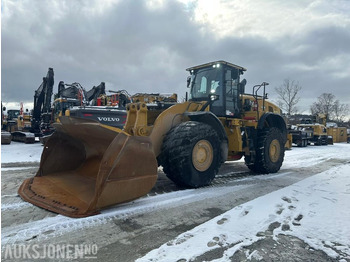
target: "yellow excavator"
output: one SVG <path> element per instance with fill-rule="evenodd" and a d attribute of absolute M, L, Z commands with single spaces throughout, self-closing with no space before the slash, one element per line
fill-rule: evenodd
<path fill-rule="evenodd" d="M 253 94 L 245 94 L 246 80 L 239 80 L 246 69 L 225 61 L 215 61 L 186 69 L 190 75 L 187 80 L 187 85 L 190 91 L 185 102 L 156 105 L 141 101 L 127 105 L 127 119 L 123 130 L 92 121 L 71 117 L 61 117 L 60 122 L 55 124 L 56 131 L 47 142 L 43 151 L 39 170 L 35 176 L 24 181 L 18 192 L 23 199 L 43 208 L 71 217 L 82 217 L 98 214 L 101 209 L 138 198 L 148 193 L 156 183 L 158 166 L 162 165 L 165 174 L 178 185 L 195 188 L 210 184 L 218 172 L 220 165 L 227 160 L 237 160 L 244 156 L 247 167 L 255 172 L 264 174 L 278 172 L 284 159 L 284 146 L 287 140 L 287 128 L 280 109 L 268 101 L 265 89 L 268 83 L 264 82 L 253 87 Z"/>

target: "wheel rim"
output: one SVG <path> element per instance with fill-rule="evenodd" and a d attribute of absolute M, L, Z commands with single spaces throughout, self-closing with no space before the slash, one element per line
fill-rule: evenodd
<path fill-rule="evenodd" d="M 274 139 L 271 143 L 269 149 L 269 156 L 271 161 L 275 163 L 276 162 L 279 160 L 280 152 L 281 150 L 279 141 L 276 139 Z"/>
<path fill-rule="evenodd" d="M 202 172 L 208 169 L 211 165 L 213 161 L 213 150 L 212 146 L 210 142 L 206 140 L 199 140 L 195 145 L 192 152 L 192 162 L 194 166 L 197 170 Z"/>

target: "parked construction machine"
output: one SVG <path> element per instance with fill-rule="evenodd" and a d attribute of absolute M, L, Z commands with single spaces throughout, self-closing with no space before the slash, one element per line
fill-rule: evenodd
<path fill-rule="evenodd" d="M 20 106 L 19 115 L 17 116 L 15 128 L 12 132 L 11 130 L 12 140 L 14 141 L 28 143 L 34 143 L 35 141 L 35 135 L 29 131 L 31 131 L 31 115 L 28 109 L 24 110 L 23 105 L 21 101 Z"/>
<path fill-rule="evenodd" d="M 288 125 L 288 132 L 292 137 L 292 143 L 297 145 L 299 147 L 306 147 L 312 139 L 313 137 L 313 131 L 311 128 L 300 126 Z"/>
<path fill-rule="evenodd" d="M 4 120 L 3 125 L 3 129 L 9 132 L 12 132 L 16 130 L 17 128 L 17 120 L 20 115 L 20 110 L 18 109 L 11 109 L 7 110 L 7 114 Z M 6 108 L 3 108 L 4 110 L 5 112 Z"/>
<path fill-rule="evenodd" d="M 335 143 L 347 142 L 348 138 L 347 132 L 347 128 L 345 127 L 338 126 L 338 124 L 334 122 L 328 122 L 326 126 L 327 127 L 327 131 L 328 137 L 332 137 L 332 142 Z"/>
<path fill-rule="evenodd" d="M 1 144 L 10 144 L 12 139 L 11 133 L 7 131 L 6 127 L 7 125 L 7 119 L 5 120 L 4 110 L 5 111 L 6 111 L 6 107 L 3 107 L 2 102 L 1 103 Z"/>
<path fill-rule="evenodd" d="M 2 125 L 2 129 L 3 129 L 6 135 L 6 141 L 10 138 L 13 142 L 14 141 L 29 143 L 33 143 L 35 142 L 35 138 L 33 134 L 29 132 L 31 126 L 30 122 L 31 116 L 28 110 L 25 113 L 23 109 L 23 104 L 21 101 L 20 105 L 20 109 L 11 109 L 7 110 L 7 116 Z M 5 108 L 3 108 L 3 111 L 5 111 Z M 10 136 L 8 136 L 8 133 L 10 133 Z M 5 137 L 5 135 L 2 135 L 2 137 Z"/>
<path fill-rule="evenodd" d="M 119 128 L 123 128 L 125 123 L 127 114 L 126 111 L 126 104 L 131 103 L 131 98 L 127 91 L 123 90 L 115 91 L 109 90 L 109 92 L 113 94 L 106 95 L 105 90 L 105 83 L 103 82 L 97 87 L 95 87 L 88 92 L 86 96 L 88 102 L 80 105 L 71 107 L 67 109 L 65 115 L 81 118 L 94 120 L 99 122 L 103 124 Z"/>
<path fill-rule="evenodd" d="M 60 123 L 55 124 L 56 131 L 46 143 L 41 159 L 40 168 L 35 176 L 24 181 L 18 192 L 23 199 L 43 208 L 71 217 L 82 217 L 96 214 L 103 208 L 135 199 L 148 193 L 156 183 L 158 165 L 162 165 L 165 174 L 178 185 L 195 188 L 210 184 L 218 172 L 220 165 L 227 160 L 237 160 L 244 156 L 247 167 L 255 172 L 264 174 L 277 172 L 282 165 L 287 137 L 286 124 L 278 107 L 267 101 L 265 90 L 268 83 L 264 82 L 253 87 L 253 94 L 245 94 L 246 79 L 241 81 L 240 77 L 247 69 L 224 61 L 215 61 L 186 69 L 190 74 L 187 82 L 190 89 L 187 101 L 161 107 L 150 105 L 144 102 L 131 103 L 127 105 L 127 119 L 123 130 L 104 125 L 95 121 L 71 117 L 60 117 Z"/>
<path fill-rule="evenodd" d="M 46 77 L 43 77 L 43 81 L 39 86 L 34 95 L 34 107 L 32 113 L 31 128 L 31 132 L 35 134 L 36 137 L 41 137 L 41 136 L 50 134 L 53 132 L 52 125 L 52 111 L 51 104 L 53 92 L 54 78 L 54 73 L 53 68 L 49 68 Z"/>
<path fill-rule="evenodd" d="M 65 84 L 61 81 L 58 88 L 58 94 L 55 96 L 53 114 L 54 122 L 59 121 L 58 118 L 65 115 L 74 117 L 95 120 L 103 124 L 113 126 L 119 128 L 123 128 L 127 114 L 125 108 L 126 104 L 131 102 L 131 98 L 126 90 L 113 91 L 109 90 L 111 94 L 107 95 L 105 91 L 105 84 L 103 81 L 99 86 L 94 86 L 91 90 L 87 91 L 78 83 L 69 84 Z"/>
<path fill-rule="evenodd" d="M 1 130 L 1 144 L 11 144 L 11 142 L 12 138 L 11 133 L 8 132 L 4 130 Z"/>
<path fill-rule="evenodd" d="M 88 105 L 74 106 L 66 110 L 65 114 L 74 117 L 95 120 L 105 125 L 119 128 L 123 128 L 125 124 L 127 116 L 126 105 L 131 102 L 144 102 L 148 105 L 146 106 L 154 108 L 156 107 L 163 108 L 164 106 L 168 107 L 176 103 L 177 103 L 177 94 L 145 93 L 138 93 L 134 95 L 130 95 L 126 90 L 121 90 L 115 91 L 109 90 L 110 95 L 103 94 L 98 96 L 94 99 Z"/>
<path fill-rule="evenodd" d="M 324 145 L 333 144 L 333 140 L 332 137 L 327 135 L 326 120 L 327 118 L 325 114 L 316 114 L 312 118 L 302 119 L 301 124 L 297 125 L 298 129 L 301 129 L 306 131 L 312 134 L 309 134 L 308 143 L 312 143 L 315 145 Z"/>

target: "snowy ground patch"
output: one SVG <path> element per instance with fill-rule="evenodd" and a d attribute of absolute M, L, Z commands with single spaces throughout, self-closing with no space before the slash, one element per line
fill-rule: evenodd
<path fill-rule="evenodd" d="M 313 145 L 305 147 L 293 147 L 292 150 L 288 150 L 285 152 L 285 156 L 283 164 L 281 170 L 290 168 L 295 167 L 307 167 L 312 166 L 333 158 L 350 159 L 350 145 L 346 143 L 335 143 L 334 145 L 320 146 L 313 146 Z"/>
<path fill-rule="evenodd" d="M 265 237 L 265 232 L 269 230 L 277 240 L 279 234 L 292 235 L 301 239 L 313 248 L 322 250 L 331 257 L 339 259 L 350 259 L 350 163 L 330 169 L 325 172 L 316 175 L 290 186 L 258 198 L 239 206 L 191 230 L 180 235 L 173 240 L 150 252 L 145 256 L 136 261 L 176 261 L 180 259 L 184 261 L 189 261 L 207 252 L 220 247 L 225 249 L 222 257 L 215 261 L 230 261 L 234 253 L 244 246 L 248 246 Z M 247 259 L 252 256 L 259 257 L 258 253 L 247 254 Z"/>
<path fill-rule="evenodd" d="M 7 145 L 2 145 L 1 148 L 1 163 L 27 162 L 40 162 L 40 158 L 44 147 L 43 147 L 41 143 L 25 144 L 26 143 L 14 142 L 12 140 L 11 144 Z"/>
<path fill-rule="evenodd" d="M 305 252 L 313 253 L 316 249 L 325 251 L 323 259 L 318 259 L 311 255 L 307 261 L 325 261 L 332 258 L 341 262 L 350 261 L 350 174 L 350 144 L 338 143 L 331 146 L 312 146 L 305 148 L 294 148 L 286 153 L 282 169 L 277 174 L 245 176 L 223 185 L 190 190 L 167 192 L 173 187 L 165 188 L 164 194 L 152 195 L 103 210 L 100 215 L 78 219 L 74 219 L 50 213 L 21 200 L 17 194 L 17 190 L 23 179 L 35 174 L 43 148 L 41 144 L 26 144 L 14 142 L 1 147 L 2 163 L 2 201 L 1 210 L 5 221 L 2 225 L 2 246 L 17 244 L 48 244 L 70 241 L 74 244 L 98 242 L 100 251 L 98 255 L 101 261 L 134 261 L 138 258 L 141 261 L 231 261 L 233 254 L 236 261 L 247 260 L 261 260 L 274 261 L 268 251 L 266 260 L 266 247 L 274 248 L 275 243 L 283 243 L 274 251 L 278 258 L 282 257 L 280 252 L 287 250 L 287 254 L 282 258 L 290 258 L 291 254 L 306 250 L 303 245 L 295 248 L 284 245 L 293 242 L 307 243 L 308 248 Z M 232 209 L 203 224 L 192 222 L 201 217 L 210 217 L 207 209 L 214 209 L 221 205 L 222 210 Z M 242 197 L 242 191 L 247 192 L 246 200 L 233 205 L 227 205 L 222 196 L 231 195 L 229 199 Z M 224 172 L 236 171 L 234 163 L 227 163 Z M 193 207 L 195 202 L 197 212 L 182 214 L 189 206 Z M 155 224 L 153 213 L 161 214 Z M 259 193 L 252 198 L 248 198 L 255 189 Z M 274 190 L 269 190 L 266 184 L 271 184 Z M 260 188 L 265 186 L 265 191 L 260 192 Z M 215 212 L 210 218 L 220 213 Z M 262 241 L 264 245 L 259 246 Z"/>

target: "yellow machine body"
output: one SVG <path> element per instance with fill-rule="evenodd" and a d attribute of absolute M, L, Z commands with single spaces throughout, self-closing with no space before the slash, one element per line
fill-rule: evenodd
<path fill-rule="evenodd" d="M 283 161 L 286 138 L 286 127 L 279 108 L 267 101 L 265 96 L 247 95 L 242 92 L 236 96 L 242 106 L 239 116 L 216 115 L 212 111 L 213 99 L 208 97 L 202 100 L 191 100 L 181 103 L 168 103 L 164 101 L 151 105 L 144 99 L 127 105 L 127 118 L 123 130 L 102 124 L 96 121 L 65 116 L 60 116 L 59 121 L 54 124 L 55 132 L 46 143 L 41 157 L 40 168 L 35 176 L 24 181 L 18 192 L 23 199 L 43 208 L 71 217 L 82 217 L 96 214 L 103 208 L 135 199 L 148 193 L 156 183 L 158 165 L 162 164 L 166 175 L 176 183 L 192 187 L 199 187 L 210 183 L 215 176 L 221 163 L 227 160 L 236 160 L 245 155 L 247 165 L 251 170 L 262 173 L 277 172 Z M 245 69 L 223 61 L 219 61 L 223 66 L 241 73 Z M 211 64 L 206 64 L 194 69 L 211 68 Z M 178 173 L 184 173 L 185 177 L 176 178 Z M 186 171 L 193 172 L 187 177 Z M 183 159 L 177 160 L 177 155 Z"/>

